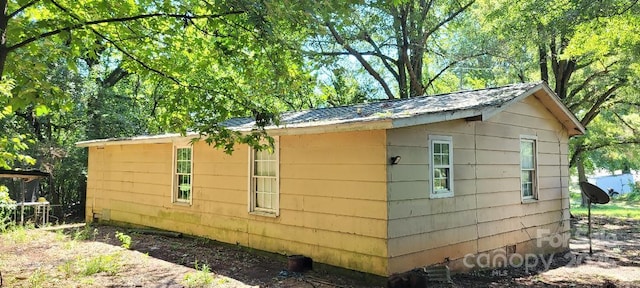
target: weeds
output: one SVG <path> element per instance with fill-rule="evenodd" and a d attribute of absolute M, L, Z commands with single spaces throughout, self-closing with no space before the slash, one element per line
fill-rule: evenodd
<path fill-rule="evenodd" d="M 60 242 L 67 240 L 67 235 L 65 235 L 63 230 L 61 229 L 57 229 L 55 232 L 55 241 Z"/>
<path fill-rule="evenodd" d="M 85 225 L 82 229 L 78 229 L 74 231 L 73 236 L 73 240 L 78 241 L 93 239 L 95 239 L 96 235 L 98 234 L 98 230 L 94 228 L 93 228 L 89 225 Z"/>
<path fill-rule="evenodd" d="M 63 264 L 57 267 L 58 270 L 64 274 L 65 278 L 71 277 L 77 274 L 84 276 L 91 276 L 95 274 L 103 272 L 110 276 L 114 276 L 118 274 L 122 266 L 121 261 L 121 255 L 118 253 L 111 253 L 113 254 L 99 255 L 83 261 L 79 259 L 75 261 L 67 261 Z"/>
<path fill-rule="evenodd" d="M 121 267 L 120 258 L 120 254 L 116 253 L 105 255 L 99 255 L 89 259 L 85 262 L 80 264 L 82 265 L 80 273 L 84 276 L 90 276 L 99 273 L 103 272 L 111 276 L 116 275 L 119 271 Z"/>
<path fill-rule="evenodd" d="M 115 236 L 116 234 L 116 238 L 121 242 L 121 247 L 125 248 L 126 249 L 130 249 L 132 243 L 132 239 L 131 236 L 130 236 L 118 231 L 116 231 Z"/>
<path fill-rule="evenodd" d="M 618 200 L 625 201 L 629 203 L 636 203 L 640 202 L 640 190 L 636 189 L 635 188 L 632 192 L 620 195 L 619 197 L 618 195 Z"/>
<path fill-rule="evenodd" d="M 210 267 L 206 264 L 202 264 L 199 268 L 196 260 L 195 266 L 196 272 L 192 272 L 185 275 L 183 283 L 187 287 L 205 287 L 213 283 L 214 277 L 210 271 Z"/>
<path fill-rule="evenodd" d="M 59 266 L 58 265 L 58 270 L 63 273 L 64 273 L 65 278 L 68 278 L 75 274 L 73 261 L 66 261 L 65 263 Z"/>
<path fill-rule="evenodd" d="M 29 233 L 29 229 L 33 229 L 35 227 L 32 224 L 23 226 L 18 225 L 14 226 L 10 229 L 4 232 L 5 238 L 9 243 L 16 244 L 26 243 L 34 239 L 34 237 L 37 237 L 37 234 Z"/>
<path fill-rule="evenodd" d="M 28 279 L 28 281 L 30 285 L 30 287 L 35 288 L 43 287 L 43 283 L 44 284 L 46 280 L 46 276 L 44 272 L 40 269 L 37 269 Z"/>

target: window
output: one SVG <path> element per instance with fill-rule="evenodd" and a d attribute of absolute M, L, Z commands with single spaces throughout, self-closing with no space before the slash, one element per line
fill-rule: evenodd
<path fill-rule="evenodd" d="M 521 137 L 520 146 L 521 182 L 522 199 L 536 199 L 537 195 L 537 150 L 535 137 L 524 136 Z"/>
<path fill-rule="evenodd" d="M 431 198 L 436 198 L 449 197 L 453 196 L 453 156 L 452 137 L 448 136 L 430 136 L 430 161 L 431 195 L 430 193 Z"/>
<path fill-rule="evenodd" d="M 173 190 L 173 196 L 174 202 L 185 203 L 191 203 L 192 189 L 192 170 L 193 166 L 192 157 L 192 147 L 174 147 L 174 167 Z"/>
<path fill-rule="evenodd" d="M 274 144 L 273 150 L 269 149 L 261 150 L 252 150 L 250 157 L 251 168 L 250 187 L 249 191 L 250 195 L 250 203 L 249 212 L 261 212 L 276 215 L 279 213 L 279 165 L 278 144 L 277 140 Z"/>

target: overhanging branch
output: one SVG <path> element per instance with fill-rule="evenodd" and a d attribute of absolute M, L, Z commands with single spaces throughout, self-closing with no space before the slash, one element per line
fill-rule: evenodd
<path fill-rule="evenodd" d="M 95 29 L 89 26 L 88 28 L 99 37 L 112 44 L 114 48 L 122 53 L 128 58 L 135 62 L 144 68 L 164 78 L 169 80 L 177 85 L 188 89 L 191 88 L 197 89 L 209 92 L 218 92 L 198 85 L 190 85 L 181 81 L 177 78 L 166 73 L 158 69 L 152 67 L 131 53 L 130 53 L 120 46 L 117 43 Z M 81 21 L 81 19 L 66 8 L 52 0 L 52 2 L 57 7 L 70 16 L 79 21 Z M 226 94 L 227 98 L 228 98 L 237 103 L 246 107 L 250 107 L 251 103 L 237 99 L 232 95 Z M 155 111 L 155 104 L 154 109 Z"/>
<path fill-rule="evenodd" d="M 585 115 L 581 120 L 581 124 L 585 127 L 599 114 L 602 104 L 609 99 L 613 95 L 616 90 L 622 86 L 625 81 L 621 79 L 621 80 L 608 89 L 607 91 L 600 96 L 598 98 L 589 111 Z"/>
<path fill-rule="evenodd" d="M 386 94 L 389 99 L 393 99 L 395 98 L 387 83 L 377 71 L 364 59 L 363 55 L 349 45 L 340 35 L 335 28 L 329 21 L 324 23 L 329 30 L 334 39 L 348 51 L 352 55 L 357 59 L 364 68 L 383 88 Z"/>
<path fill-rule="evenodd" d="M 193 20 L 194 19 L 202 19 L 206 18 L 211 19 L 219 18 L 227 16 L 245 13 L 245 11 L 240 10 L 238 11 L 230 11 L 218 14 L 196 15 L 164 13 L 158 13 L 144 14 L 125 17 L 120 17 L 96 20 L 83 22 L 49 31 L 27 39 L 11 46 L 7 47 L 7 51 L 12 51 L 29 44 L 35 41 L 67 31 L 88 27 L 99 24 L 112 23 L 119 23 L 151 18 L 169 18 Z M 51 2 L 59 8 L 60 8 L 59 4 L 54 1 Z"/>
<path fill-rule="evenodd" d="M 476 0 L 471 0 L 463 6 L 462 6 L 447 17 L 441 21 L 429 30 L 424 33 L 419 44 L 420 46 L 424 46 L 428 38 L 436 31 L 441 27 L 443 26 L 454 19 L 461 13 L 470 7 L 475 1 Z"/>
<path fill-rule="evenodd" d="M 445 72 L 452 67 L 463 61 L 467 60 L 468 59 L 477 57 L 487 54 L 484 52 L 480 52 L 482 53 L 479 53 L 463 57 L 454 61 L 453 61 L 446 66 L 437 73 L 433 77 L 429 79 L 428 83 L 424 86 L 426 88 L 431 86 L 434 81 L 438 78 Z"/>
<path fill-rule="evenodd" d="M 30 2 L 29 2 L 24 5 L 8 15 L 7 18 L 10 19 L 14 17 L 29 7 L 34 5 L 35 4 L 41 0 L 35 0 Z"/>

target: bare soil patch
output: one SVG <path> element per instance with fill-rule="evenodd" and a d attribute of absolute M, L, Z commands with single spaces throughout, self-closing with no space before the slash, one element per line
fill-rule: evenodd
<path fill-rule="evenodd" d="M 383 287 L 382 278 L 314 263 L 314 270 L 300 274 L 287 272 L 287 257 L 199 238 L 183 237 L 137 233 L 122 227 L 99 225 L 86 228 L 78 227 L 52 231 L 34 230 L 24 230 L 0 235 L 0 268 L 4 287 Z M 454 275 L 451 283 L 428 283 L 430 287 L 640 287 L 640 220 L 632 220 L 597 217 L 593 219 L 594 254 L 589 256 L 586 235 L 586 219 L 581 219 L 572 223 L 575 238 L 571 240 L 571 252 L 558 255 L 548 255 L 534 267 L 510 267 Z M 87 275 L 87 269 L 93 265 L 95 258 L 112 265 L 114 269 Z M 124 249 L 115 232 L 122 232 L 131 237 L 131 247 Z M 210 275 L 207 281 L 198 281 L 203 274 Z M 210 273 L 203 272 L 203 264 L 208 266 Z"/>

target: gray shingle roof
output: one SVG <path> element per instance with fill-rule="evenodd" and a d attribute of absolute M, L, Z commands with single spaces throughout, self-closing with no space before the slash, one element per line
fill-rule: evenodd
<path fill-rule="evenodd" d="M 516 98 L 531 89 L 541 84 L 541 82 L 515 84 L 501 87 L 457 92 L 453 93 L 384 101 L 340 107 L 324 108 L 283 113 L 280 117 L 280 126 L 271 125 L 265 128 L 269 129 L 306 127 L 348 123 L 374 121 L 378 120 L 407 118 L 419 115 L 445 113 L 455 111 L 476 110 L 488 107 L 500 107 L 505 103 Z M 222 124 L 233 130 L 247 131 L 255 128 L 255 122 L 253 118 L 234 118 L 226 121 Z"/>
<path fill-rule="evenodd" d="M 281 122 L 279 126 L 272 125 L 264 128 L 276 131 L 280 129 L 301 128 L 329 127 L 336 124 L 348 124 L 334 131 L 346 131 L 370 129 L 389 129 L 472 117 L 481 116 L 478 120 L 484 120 L 499 112 L 510 104 L 534 94 L 542 103 L 566 128 L 570 136 L 584 134 L 585 130 L 581 124 L 544 82 L 515 84 L 501 87 L 475 90 L 397 100 L 392 100 L 331 108 L 325 108 L 285 113 L 281 114 Z M 85 147 L 107 145 L 120 145 L 138 143 L 168 143 L 186 136 L 178 134 L 150 135 L 124 138 L 89 140 L 76 143 L 78 147 Z M 238 131 L 248 131 L 255 128 L 255 121 L 251 118 L 234 118 L 221 123 L 228 128 Z M 197 137 L 198 133 L 187 133 L 186 137 Z M 536 93 L 541 90 L 545 93 Z M 299 132 L 290 132 L 294 134 Z"/>

